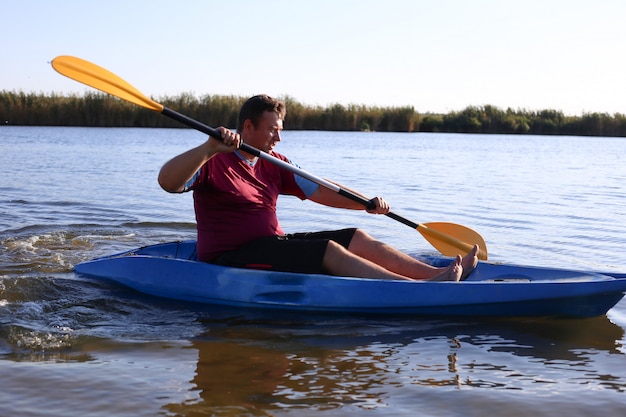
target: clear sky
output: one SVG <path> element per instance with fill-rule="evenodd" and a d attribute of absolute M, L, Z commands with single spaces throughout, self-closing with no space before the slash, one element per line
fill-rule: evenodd
<path fill-rule="evenodd" d="M 34 92 L 83 93 L 89 88 L 56 73 L 48 63 L 57 55 L 74 55 L 105 67 L 128 81 L 145 94 L 156 98 L 188 92 L 196 95 L 213 94 L 248 96 L 260 93 L 293 98 L 307 105 L 354 104 L 386 106 L 414 106 L 418 112 L 448 112 L 474 105 L 492 104 L 499 107 L 531 110 L 556 109 L 573 116 L 588 112 L 626 113 L 626 0 L 353 0 L 267 0 L 263 1 L 233 0 L 0 0 L 0 34 L 3 50 L 0 56 L 0 90 Z"/>

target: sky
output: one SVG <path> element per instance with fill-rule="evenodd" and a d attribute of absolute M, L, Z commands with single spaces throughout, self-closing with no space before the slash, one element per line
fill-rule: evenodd
<path fill-rule="evenodd" d="M 0 90 L 42 93 L 83 94 L 90 89 L 53 71 L 49 62 L 58 55 L 74 55 L 104 67 L 128 81 L 146 95 L 156 98 L 181 94 L 251 96 L 262 92 L 278 97 L 290 97 L 306 105 L 352 104 L 385 107 L 412 106 L 420 113 L 446 113 L 470 106 L 492 105 L 505 109 L 539 110 L 554 109 L 571 116 L 594 112 L 626 114 L 626 2 L 621 0 L 382 0 L 317 0 L 313 1 L 183 0 L 0 0 L 2 52 L 0 56 Z"/>

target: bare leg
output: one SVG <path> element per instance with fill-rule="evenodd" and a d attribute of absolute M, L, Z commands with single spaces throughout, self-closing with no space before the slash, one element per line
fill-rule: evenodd
<path fill-rule="evenodd" d="M 342 246 L 336 243 L 331 241 L 328 245 L 323 262 L 324 269 L 333 275 L 370 278 L 405 280 L 415 280 L 415 278 L 389 270 L 373 261 L 362 257 L 346 249 Z M 437 273 L 432 273 L 429 277 L 420 279 L 428 279 L 440 281 L 459 281 L 462 274 L 461 257 L 459 256 L 446 268 L 435 268 Z"/>
<path fill-rule="evenodd" d="M 351 252 L 362 258 L 366 259 L 393 273 L 413 279 L 422 280 L 429 280 L 434 278 L 443 273 L 449 267 L 443 268 L 434 267 L 419 261 L 400 251 L 373 238 L 362 230 L 357 229 L 348 249 Z M 478 262 L 477 255 L 478 248 L 476 245 L 472 251 L 461 260 L 461 266 L 463 271 L 461 279 L 465 279 L 475 268 Z"/>

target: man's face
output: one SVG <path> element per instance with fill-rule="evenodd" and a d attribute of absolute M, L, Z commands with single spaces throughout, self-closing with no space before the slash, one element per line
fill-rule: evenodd
<path fill-rule="evenodd" d="M 256 127 L 252 124 L 251 120 L 247 120 L 244 124 L 244 133 L 242 136 L 243 141 L 251 146 L 252 146 L 265 152 L 269 152 L 273 149 L 277 142 L 281 141 L 280 133 L 283 129 L 283 120 L 275 112 L 264 112 L 263 116 Z"/>

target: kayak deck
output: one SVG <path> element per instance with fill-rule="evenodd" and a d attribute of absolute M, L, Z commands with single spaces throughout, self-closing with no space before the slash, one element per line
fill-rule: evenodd
<path fill-rule="evenodd" d="M 499 264 L 480 262 L 475 271 L 464 282 L 416 282 L 265 271 L 225 267 L 196 261 L 194 240 L 153 245 L 77 264 L 74 270 L 79 274 L 112 280 L 149 295 L 194 302 L 232 306 L 336 313 L 469 316 L 551 316 L 590 317 L 604 314 L 623 298 L 626 287 L 626 274 L 611 275 L 570 270 Z M 434 265 L 448 265 L 450 259 L 433 257 L 428 262 Z"/>

